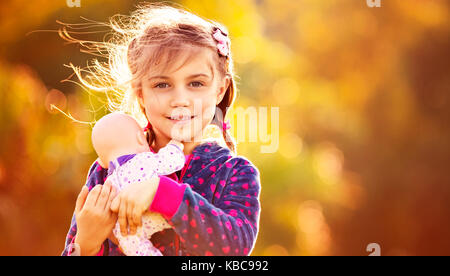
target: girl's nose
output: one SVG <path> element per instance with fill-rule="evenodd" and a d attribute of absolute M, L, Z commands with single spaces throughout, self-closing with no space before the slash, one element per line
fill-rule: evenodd
<path fill-rule="evenodd" d="M 189 97 L 188 96 L 186 92 L 181 89 L 177 89 L 173 95 L 172 99 L 171 100 L 171 107 L 186 107 L 190 105 Z"/>

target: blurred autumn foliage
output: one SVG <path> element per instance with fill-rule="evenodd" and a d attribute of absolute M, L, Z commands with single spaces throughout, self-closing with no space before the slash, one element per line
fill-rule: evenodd
<path fill-rule="evenodd" d="M 379 243 L 382 255 L 450 255 L 450 177 L 448 171 L 450 160 L 450 75 L 449 2 L 445 0 L 382 0 L 381 8 L 369 8 L 364 0 L 321 1 L 313 0 L 273 0 L 207 1 L 192 0 L 177 2 L 196 14 L 224 23 L 230 31 L 239 91 L 235 107 L 279 107 L 279 132 L 271 134 L 279 137 L 279 147 L 275 153 L 261 153 L 260 148 L 266 141 L 238 143 L 238 153 L 250 159 L 260 169 L 262 188 L 261 198 L 262 206 L 259 236 L 252 255 L 367 255 L 366 246 L 370 243 Z M 104 22 L 114 14 L 128 14 L 139 1 L 111 0 L 81 0 L 81 8 L 68 8 L 65 0 L 49 1 L 9 0 L 0 7 L 0 255 L 57 255 L 61 253 L 77 195 L 84 182 L 89 166 L 96 157 L 90 143 L 90 125 L 73 122 L 49 107 L 51 103 L 82 121 L 91 121 L 107 112 L 103 103 L 72 82 L 60 82 L 73 74 L 64 64 L 83 66 L 93 57 L 79 52 L 79 46 L 65 44 L 54 31 L 59 28 L 56 20 L 72 23 L 81 22 L 81 17 Z M 102 39 L 97 33 L 91 38 Z"/>

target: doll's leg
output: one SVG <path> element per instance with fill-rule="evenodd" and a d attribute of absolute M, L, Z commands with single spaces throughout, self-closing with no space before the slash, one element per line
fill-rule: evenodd
<path fill-rule="evenodd" d="M 168 222 L 163 218 L 161 214 L 153 212 L 145 212 L 142 217 L 142 226 L 144 233 L 144 237 L 149 240 L 154 233 L 162 231 L 162 230 L 172 228 Z"/>
<path fill-rule="evenodd" d="M 141 256 L 163 256 L 161 252 L 155 247 L 153 245 L 150 240 L 144 238 L 140 238 L 139 243 L 139 247 L 136 255 Z"/>
<path fill-rule="evenodd" d="M 114 235 L 118 238 L 120 248 L 125 255 L 130 256 L 162 256 L 161 252 L 153 246 L 153 245 L 149 240 L 144 237 L 144 233 L 142 227 L 138 227 L 136 235 L 132 235 L 122 236 L 120 232 L 120 227 L 118 222 L 113 230 Z"/>
<path fill-rule="evenodd" d="M 138 249 L 136 253 L 136 255 L 141 256 L 162 256 L 162 254 L 158 249 L 154 247 L 150 240 L 145 237 L 144 231 L 143 227 L 138 227 L 137 232 L 135 236 L 139 238 L 138 245 Z"/>
<path fill-rule="evenodd" d="M 119 243 L 119 246 L 121 250 L 124 254 L 128 256 L 133 255 L 132 252 L 135 252 L 137 244 L 136 241 L 133 243 L 131 236 L 122 236 L 120 230 L 120 226 L 117 222 L 113 230 L 113 233 L 117 239 Z"/>

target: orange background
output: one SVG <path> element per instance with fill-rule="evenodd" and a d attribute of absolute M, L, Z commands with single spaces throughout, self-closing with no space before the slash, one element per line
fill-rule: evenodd
<path fill-rule="evenodd" d="M 238 143 L 238 153 L 250 159 L 261 172 L 262 191 L 261 196 L 262 207 L 259 236 L 252 255 L 367 255 L 366 246 L 371 243 L 379 243 L 382 255 L 450 255 L 450 180 L 448 169 L 450 162 L 450 127 L 449 2 L 444 0 L 382 0 L 380 8 L 369 8 L 364 0 L 327 1 L 307 0 L 272 0 L 194 1 L 178 1 L 192 12 L 220 22 L 229 27 L 238 82 L 239 94 L 234 107 L 279 107 L 279 133 L 279 147 L 275 153 L 260 153 L 262 141 Z M 96 157 L 90 144 L 90 126 L 73 122 L 49 107 L 52 103 L 81 121 L 92 121 L 106 112 L 103 98 L 91 96 L 75 83 L 61 81 L 73 73 L 62 64 L 71 63 L 83 67 L 92 56 L 80 52 L 78 45 L 67 45 L 54 31 L 60 27 L 55 20 L 71 23 L 82 22 L 80 16 L 103 22 L 116 13 L 128 14 L 138 1 L 110 0 L 81 0 L 81 8 L 68 8 L 65 0 L 9 0 L 0 6 L 0 255 L 58 255 L 62 251 L 77 195 L 83 185 L 89 166 Z M 90 34 L 88 38 L 103 38 L 98 34 Z M 238 134 L 234 124 L 231 131 Z"/>

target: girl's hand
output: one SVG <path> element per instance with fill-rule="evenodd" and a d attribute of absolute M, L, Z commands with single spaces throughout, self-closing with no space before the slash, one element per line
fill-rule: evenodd
<path fill-rule="evenodd" d="M 93 255 L 99 251 L 103 242 L 104 242 L 112 230 L 117 220 L 117 215 L 110 210 L 110 206 L 115 196 L 116 192 L 115 188 L 108 181 L 103 185 L 97 185 L 89 192 L 86 186 L 83 187 L 76 201 L 75 214 L 77 225 L 77 232 L 75 240 L 75 243 L 79 244 L 82 255 Z"/>
<path fill-rule="evenodd" d="M 125 187 L 113 201 L 111 205 L 111 211 L 118 213 L 118 219 L 122 236 L 126 236 L 128 233 L 128 226 L 129 228 L 129 234 L 133 235 L 136 233 L 137 227 L 141 226 L 141 218 L 143 213 L 148 210 L 156 193 L 159 183 L 160 177 L 154 177 L 146 181 L 133 183 Z"/>
<path fill-rule="evenodd" d="M 108 237 L 109 240 L 114 244 L 118 246 L 119 246 L 119 242 L 117 238 L 114 234 L 112 230 Z"/>

